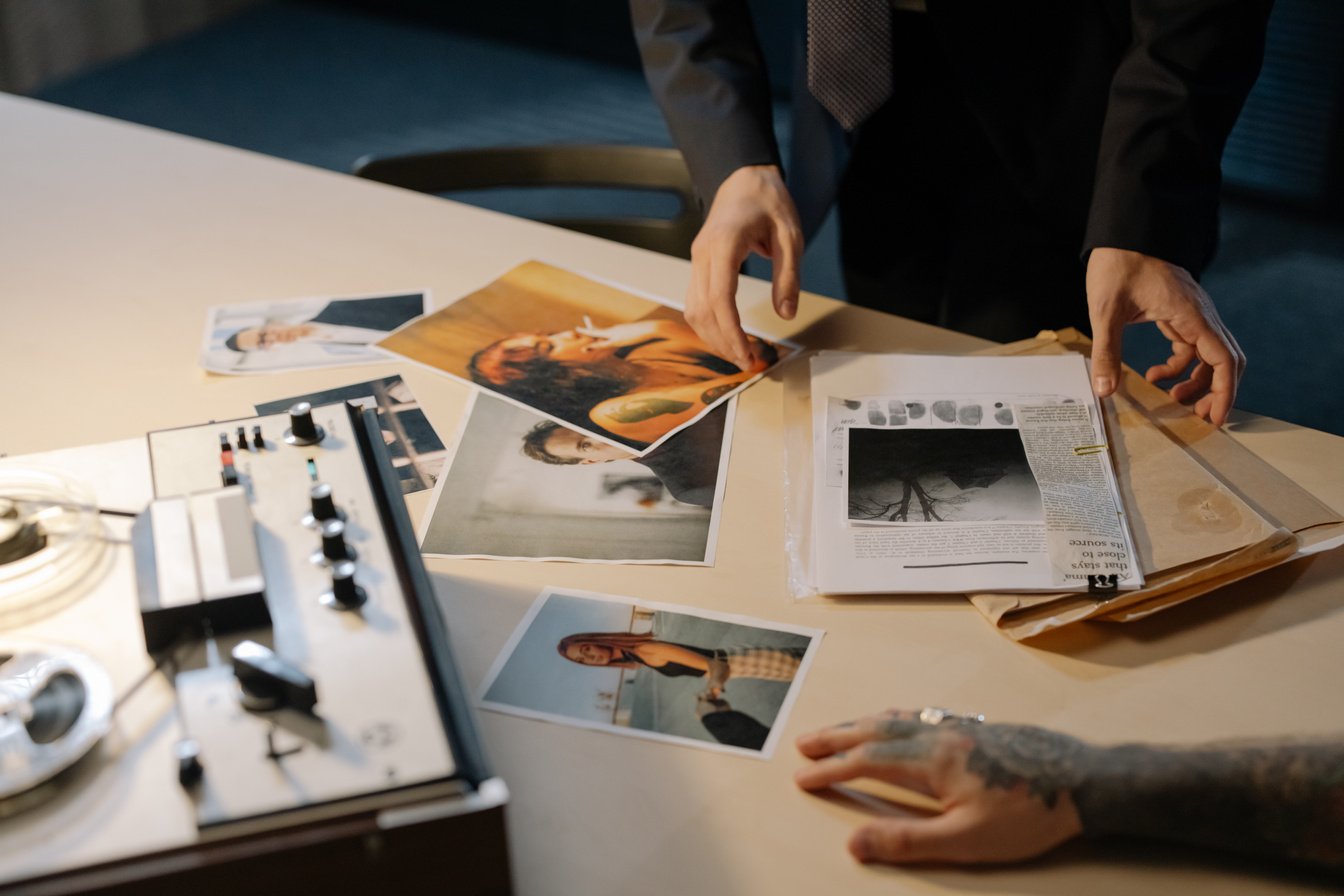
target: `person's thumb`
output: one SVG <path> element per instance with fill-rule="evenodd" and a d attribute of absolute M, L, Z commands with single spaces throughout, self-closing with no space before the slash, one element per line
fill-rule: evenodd
<path fill-rule="evenodd" d="M 1091 366 L 1093 390 L 1097 397 L 1103 398 L 1113 393 L 1119 385 L 1121 373 L 1123 331 L 1126 322 L 1119 312 L 1118 302 L 1109 302 L 1090 309 L 1090 320 L 1093 336 L 1091 356 Z"/>
<path fill-rule="evenodd" d="M 951 811 L 927 818 L 884 818 L 859 828 L 850 838 L 849 851 L 860 862 L 882 862 L 896 864 L 944 861 L 967 861 L 976 859 L 974 837 L 969 818 L 962 813 Z"/>

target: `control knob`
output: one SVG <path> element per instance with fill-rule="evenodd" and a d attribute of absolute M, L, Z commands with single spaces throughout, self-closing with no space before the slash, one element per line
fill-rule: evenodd
<path fill-rule="evenodd" d="M 356 563 L 350 560 L 342 560 L 332 564 L 332 590 L 322 595 L 320 600 L 323 605 L 335 610 L 354 610 L 362 606 L 367 600 L 367 594 L 364 589 L 356 584 L 355 579 Z"/>
<path fill-rule="evenodd" d="M 283 438 L 286 443 L 298 446 L 305 446 L 318 443 L 326 436 L 323 428 L 313 420 L 311 403 L 302 400 L 289 408 L 290 428 L 285 431 Z"/>
<path fill-rule="evenodd" d="M 320 482 L 313 485 L 310 489 L 310 511 L 302 520 L 303 524 L 310 527 L 319 526 L 326 521 L 336 519 L 343 520 L 347 517 L 344 512 L 336 506 L 333 496 L 333 491 L 330 483 Z"/>

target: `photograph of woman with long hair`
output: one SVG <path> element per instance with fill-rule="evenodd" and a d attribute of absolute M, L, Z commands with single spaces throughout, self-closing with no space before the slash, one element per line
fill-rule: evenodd
<path fill-rule="evenodd" d="M 786 343 L 749 336 L 752 361 L 745 370 L 711 350 L 686 322 L 682 311 L 646 295 L 538 261 L 528 261 L 516 267 L 477 290 L 403 328 L 377 344 L 383 349 L 468 382 L 598 439 L 641 455 L 757 378 L 794 349 Z"/>
<path fill-rule="evenodd" d="M 705 678 L 708 697 L 719 697 L 730 680 L 749 678 L 770 681 L 793 681 L 807 647 L 756 647 L 711 649 L 659 640 L 650 635 L 614 632 L 569 634 L 560 640 L 556 650 L 567 660 L 584 665 L 633 669 L 644 667 L 668 677 L 688 676 Z"/>
<path fill-rule="evenodd" d="M 548 588 L 540 595 L 499 656 L 482 687 L 482 708 L 623 735 L 678 743 L 761 758 L 769 758 L 822 635 L 817 630 L 608 595 Z"/>
<path fill-rule="evenodd" d="M 586 429 L 595 429 L 624 443 L 650 444 L 700 413 L 777 360 L 776 347 L 752 336 L 754 363 L 747 371 L 708 351 L 688 325 L 678 320 L 652 319 L 599 328 L 583 326 L 553 334 L 518 333 L 499 340 L 472 355 L 468 368 L 472 381 Z"/>

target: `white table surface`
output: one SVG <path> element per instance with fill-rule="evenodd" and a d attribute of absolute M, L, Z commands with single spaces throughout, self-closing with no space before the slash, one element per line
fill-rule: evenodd
<path fill-rule="evenodd" d="M 1219 738 L 1338 732 L 1344 727 L 1344 554 L 1335 552 L 1282 567 L 1137 624 L 1087 624 L 1024 646 L 999 635 L 966 601 L 955 597 L 792 601 L 785 588 L 780 383 L 767 379 L 740 399 L 716 566 L 712 569 L 466 560 L 428 562 L 449 613 L 450 637 L 473 690 L 537 594 L 546 585 L 568 586 L 821 628 L 828 632 L 772 761 L 758 761 L 483 712 L 479 717 L 488 754 L 513 793 L 508 818 L 516 886 L 524 894 L 579 893 L 1253 893 L 1326 891 L 1323 880 L 1259 863 L 1147 844 L 1075 844 L 1030 865 L 985 870 L 863 868 L 843 850 L 849 831 L 868 815 L 853 803 L 803 794 L 790 781 L 801 760 L 788 744 L 803 731 L 891 706 L 941 705 L 986 713 L 992 720 L 1033 722 L 1101 741 L 1187 742 Z M 466 386 L 405 363 L 243 378 L 208 375 L 195 362 L 206 307 L 254 300 L 431 289 L 438 305 L 482 285 L 518 262 L 536 257 L 679 301 L 690 275 L 687 262 L 341 175 L 0 94 L 0 371 L 5 381 L 0 453 L 11 455 L 139 436 L 150 430 L 251 414 L 253 402 L 401 373 L 447 442 L 469 397 Z M 796 323 L 774 319 L 765 282 L 743 281 L 744 320 L 768 333 L 828 349 L 958 351 L 984 345 L 975 339 L 806 295 Z M 1230 431 L 1333 507 L 1344 506 L 1344 439 L 1263 418 L 1239 416 Z M 414 520 L 424 507 L 424 493 L 411 499 Z"/>

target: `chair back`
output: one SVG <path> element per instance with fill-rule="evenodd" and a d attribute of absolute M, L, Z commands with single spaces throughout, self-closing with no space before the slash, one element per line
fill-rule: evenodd
<path fill-rule="evenodd" d="M 667 148 L 600 144 L 567 144 L 454 150 L 381 158 L 366 156 L 358 161 L 351 172 L 358 176 L 417 191 L 435 194 L 503 188 L 573 187 L 644 190 L 673 195 L 679 203 L 676 213 L 667 218 L 631 215 L 536 217 L 545 223 L 684 258 L 690 258 L 690 245 L 702 221 L 689 172 L 679 151 Z"/>

